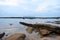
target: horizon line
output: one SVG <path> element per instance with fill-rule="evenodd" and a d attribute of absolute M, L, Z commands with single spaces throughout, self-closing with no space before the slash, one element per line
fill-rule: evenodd
<path fill-rule="evenodd" d="M 60 19 L 60 17 L 0 17 L 0 19 L 6 19 L 4 18 L 9 19 Z"/>

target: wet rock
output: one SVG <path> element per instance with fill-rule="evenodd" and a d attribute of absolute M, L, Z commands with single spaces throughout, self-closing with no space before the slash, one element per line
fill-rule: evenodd
<path fill-rule="evenodd" d="M 50 32 L 49 31 L 45 29 L 41 29 L 40 31 L 42 34 L 46 34 Z"/>
<path fill-rule="evenodd" d="M 34 29 L 33 27 L 29 27 L 25 30 L 29 33 L 31 33 L 35 30 Z"/>
<path fill-rule="evenodd" d="M 60 35 L 60 26 L 57 26 L 58 25 L 46 24 L 46 23 L 39 23 L 39 24 L 30 24 L 30 23 L 26 23 L 26 22 L 20 22 L 20 24 L 27 26 L 27 27 L 31 27 L 31 29 L 30 28 L 28 28 L 29 31 L 37 31 L 42 36 L 46 37 L 47 36 L 51 35 L 52 34 Z M 33 29 L 33 30 L 32 30 Z M 35 30 L 36 29 L 36 30 Z"/>
<path fill-rule="evenodd" d="M 4 38 L 5 32 L 4 32 L 0 34 L 0 39 L 2 40 L 3 36 Z"/>
<path fill-rule="evenodd" d="M 5 40 L 25 40 L 26 36 L 27 35 L 20 33 L 16 33 L 18 34 L 14 34 L 6 38 Z"/>

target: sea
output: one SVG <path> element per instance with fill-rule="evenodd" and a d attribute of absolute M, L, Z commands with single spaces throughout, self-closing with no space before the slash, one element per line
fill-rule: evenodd
<path fill-rule="evenodd" d="M 28 32 L 26 32 L 26 30 L 27 26 L 25 26 L 19 23 L 20 22 L 24 22 L 33 24 L 38 23 L 47 23 L 49 21 L 53 22 L 54 21 L 60 20 L 60 19 L 0 19 L 0 33 L 1 33 L 5 32 L 7 36 L 8 35 L 9 36 L 16 33 L 23 33 L 28 34 Z M 60 24 L 52 24 L 55 25 L 60 26 Z M 53 23 L 49 23 L 47 24 L 51 24 Z"/>

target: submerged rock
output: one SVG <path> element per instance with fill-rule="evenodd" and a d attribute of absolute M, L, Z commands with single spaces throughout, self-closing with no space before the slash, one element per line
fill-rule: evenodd
<path fill-rule="evenodd" d="M 29 27 L 25 30 L 29 33 L 31 33 L 35 30 L 34 29 L 33 27 Z"/>

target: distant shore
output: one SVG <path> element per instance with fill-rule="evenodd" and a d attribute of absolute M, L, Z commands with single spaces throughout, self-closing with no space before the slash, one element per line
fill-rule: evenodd
<path fill-rule="evenodd" d="M 60 17 L 0 17 L 0 19 L 60 19 Z"/>

